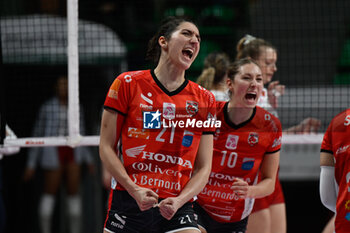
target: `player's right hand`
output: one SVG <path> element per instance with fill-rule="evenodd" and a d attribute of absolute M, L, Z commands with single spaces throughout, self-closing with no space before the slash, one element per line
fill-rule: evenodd
<path fill-rule="evenodd" d="M 231 189 L 238 198 L 244 199 L 248 197 L 249 189 L 249 184 L 245 181 L 244 180 L 239 178 L 235 178 L 232 184 Z"/>
<path fill-rule="evenodd" d="M 150 189 L 140 187 L 139 189 L 130 194 L 136 201 L 141 211 L 144 211 L 149 209 L 155 206 L 158 202 L 158 194 L 153 191 Z"/>

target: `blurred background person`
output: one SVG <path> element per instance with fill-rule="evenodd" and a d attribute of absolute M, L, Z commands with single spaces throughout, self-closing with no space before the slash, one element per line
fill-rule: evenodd
<path fill-rule="evenodd" d="M 228 90 L 226 82 L 227 78 L 227 70 L 230 64 L 230 60 L 227 54 L 222 52 L 214 52 L 209 54 L 208 54 L 204 61 L 204 66 L 201 75 L 198 77 L 197 82 L 200 85 L 213 93 L 215 97 L 216 101 L 229 101 L 229 97 Z"/>
<path fill-rule="evenodd" d="M 27 181 L 33 178 L 38 162 L 44 173 L 44 184 L 43 193 L 39 205 L 39 217 L 42 233 L 50 233 L 53 213 L 55 205 L 56 197 L 63 178 L 64 180 L 67 193 L 67 207 L 69 219 L 69 229 L 70 233 L 80 233 L 81 225 L 81 216 L 82 212 L 81 197 L 79 192 L 81 173 L 81 166 L 82 162 L 87 162 L 91 173 L 94 169 L 92 156 L 89 150 L 85 147 L 72 148 L 67 146 L 60 146 L 56 147 L 36 147 L 30 148 L 28 153 L 27 168 L 24 175 L 24 180 Z M 41 106 L 38 117 L 34 126 L 33 137 L 68 136 L 68 123 L 67 118 L 68 110 L 67 106 L 68 96 L 68 81 L 66 76 L 59 76 L 55 86 L 55 91 L 56 95 L 47 101 Z M 82 133 L 84 133 L 84 120 L 81 113 L 80 128 Z"/>

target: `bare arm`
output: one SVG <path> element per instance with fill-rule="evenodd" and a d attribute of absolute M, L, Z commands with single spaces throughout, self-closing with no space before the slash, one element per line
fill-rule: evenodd
<path fill-rule="evenodd" d="M 333 155 L 329 153 L 325 152 L 321 152 L 320 155 L 320 166 L 330 166 L 334 167 L 335 163 L 334 162 Z"/>
<path fill-rule="evenodd" d="M 274 191 L 276 178 L 279 162 L 280 152 L 276 152 L 271 154 L 265 155 L 261 165 L 261 173 L 262 179 L 258 184 L 249 186 L 247 182 L 240 179 L 236 179 L 233 183 L 231 189 L 241 198 L 260 198 L 266 196 L 270 194 Z"/>
<path fill-rule="evenodd" d="M 213 144 L 213 135 L 202 135 L 196 159 L 194 166 L 194 170 L 191 178 L 184 188 L 178 196 L 174 198 L 167 198 L 160 202 L 159 206 L 160 212 L 164 218 L 170 220 L 179 208 L 189 201 L 202 190 L 205 186 L 208 180 L 210 173 L 212 164 Z"/>
<path fill-rule="evenodd" d="M 127 191 L 137 202 L 141 210 L 146 210 L 152 207 L 157 201 L 158 195 L 151 190 L 143 188 L 137 185 L 132 181 L 127 173 L 123 164 L 117 155 L 115 148 L 115 142 L 119 140 L 121 129 L 116 130 L 118 120 L 123 120 L 118 118 L 123 118 L 123 116 L 114 112 L 110 110 L 104 110 L 102 117 L 100 137 L 100 142 L 99 149 L 100 157 L 104 165 L 109 172 Z"/>
<path fill-rule="evenodd" d="M 289 134 L 303 134 L 316 133 L 321 125 L 321 121 L 319 119 L 310 117 L 308 118 L 306 118 L 297 125 L 291 127 L 285 130 L 284 133 Z"/>

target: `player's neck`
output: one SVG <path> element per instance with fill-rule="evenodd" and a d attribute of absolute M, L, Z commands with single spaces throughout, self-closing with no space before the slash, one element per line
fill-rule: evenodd
<path fill-rule="evenodd" d="M 173 91 L 177 89 L 182 85 L 185 80 L 184 75 L 184 71 L 180 71 L 177 69 L 173 67 L 157 66 L 154 71 L 156 77 L 168 91 Z"/>
<path fill-rule="evenodd" d="M 229 102 L 227 110 L 230 121 L 236 125 L 238 125 L 250 119 L 255 109 L 251 108 L 236 107 L 230 102 Z"/>

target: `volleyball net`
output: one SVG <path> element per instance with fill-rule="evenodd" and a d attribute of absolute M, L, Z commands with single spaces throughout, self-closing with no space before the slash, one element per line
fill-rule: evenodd
<path fill-rule="evenodd" d="M 37 14 L 10 16 L 1 17 L 1 44 L 2 96 L 5 102 L 1 111 L 2 129 L 3 135 L 5 135 L 4 128 L 7 123 L 15 133 L 18 139 L 3 139 L 4 146 L 34 147 L 67 145 L 73 147 L 98 145 L 99 141 L 98 130 L 98 124 L 104 97 L 108 89 L 104 88 L 111 82 L 103 77 L 109 75 L 111 80 L 117 73 L 127 69 L 126 52 L 126 47 L 117 34 L 107 26 L 87 20 L 78 20 L 78 0 L 68 0 L 67 5 L 67 17 L 50 14 Z M 67 77 L 68 83 L 63 86 L 57 82 L 61 76 Z"/>
<path fill-rule="evenodd" d="M 86 7 L 76 0 L 67 0 L 67 14 L 45 14 L 41 13 L 21 14 L 1 13 L 1 90 L 2 94 L 1 127 L 4 136 L 4 127 L 7 123 L 17 135 L 18 139 L 7 139 L 3 141 L 4 146 L 34 147 L 67 145 L 72 147 L 81 146 L 94 146 L 99 144 L 99 126 L 104 98 L 113 80 L 121 71 L 152 68 L 144 62 L 145 46 L 156 29 L 160 19 L 167 15 L 188 15 L 198 22 L 202 40 L 199 56 L 185 75 L 194 81 L 199 76 L 205 58 L 208 53 L 216 51 L 224 51 L 233 58 L 235 54 L 235 45 L 242 36 L 249 34 L 268 40 L 278 49 L 278 71 L 273 78 L 286 85 L 286 93 L 279 98 L 278 114 L 284 128 L 293 127 L 310 116 L 321 120 L 321 128 L 310 134 L 284 134 L 283 144 L 320 144 L 326 128 L 334 116 L 350 106 L 350 24 L 346 10 L 350 8 L 348 1 L 287 1 L 281 2 L 277 0 L 257 1 L 224 1 L 215 4 L 208 1 L 172 1 L 158 5 L 153 0 L 145 9 L 135 5 L 123 3 L 107 16 L 97 14 L 94 10 L 101 9 L 93 6 Z M 58 91 L 56 80 L 63 75 L 68 76 L 68 96 L 67 109 L 56 107 L 47 107 L 46 114 L 61 119 L 58 115 L 66 115 L 66 122 L 59 126 L 51 121 L 50 127 L 37 134 L 35 128 L 41 116 L 45 121 L 43 106 L 56 96 Z"/>

